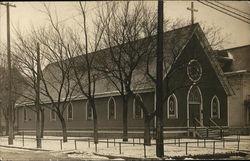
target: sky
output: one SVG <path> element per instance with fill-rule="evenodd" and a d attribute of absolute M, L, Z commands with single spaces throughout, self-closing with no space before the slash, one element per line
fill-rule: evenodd
<path fill-rule="evenodd" d="M 75 19 L 81 18 L 81 16 L 77 10 L 79 6 L 77 1 L 49 1 L 51 2 L 45 1 L 31 2 L 28 1 L 24 2 L 10 2 L 16 5 L 16 8 L 10 7 L 11 39 L 15 39 L 15 28 L 19 28 L 28 32 L 32 25 L 36 27 L 41 26 L 48 24 L 48 20 L 46 15 L 43 11 L 44 11 L 43 3 L 49 4 L 52 11 L 56 11 L 59 18 L 59 21 L 73 27 L 75 26 Z M 221 32 L 222 36 L 227 36 L 227 43 L 222 44 L 224 49 L 236 47 L 250 44 L 250 24 L 241 21 L 217 11 L 202 4 L 194 0 L 194 6 L 199 12 L 195 12 L 195 22 L 202 22 L 208 25 L 213 25 L 221 28 Z M 187 20 L 190 20 L 191 15 L 187 8 L 191 6 L 191 1 L 164 1 L 164 19 L 170 18 L 172 19 L 179 18 Z M 229 5 L 242 11 L 249 13 L 248 18 L 250 18 L 250 2 L 246 1 L 220 1 L 224 4 Z M 6 7 L 1 6 L 0 11 L 0 34 L 1 42 L 6 42 Z M 92 1 L 87 2 L 87 21 L 89 22 L 96 18 L 95 13 L 100 2 Z M 147 5 L 154 9 L 157 9 L 157 1 L 145 1 L 146 5 Z M 89 27 L 91 28 L 91 23 Z"/>

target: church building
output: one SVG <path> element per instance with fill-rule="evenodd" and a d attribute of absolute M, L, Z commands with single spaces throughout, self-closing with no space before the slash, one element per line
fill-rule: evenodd
<path fill-rule="evenodd" d="M 219 51 L 214 51 L 209 44 L 199 24 L 194 24 L 164 33 L 164 72 L 163 89 L 165 100 L 163 113 L 164 119 L 164 136 L 188 136 L 190 132 L 195 133 L 199 136 L 202 136 L 202 130 L 198 131 L 197 129 L 204 129 L 212 127 L 215 129 L 227 129 L 232 126 L 249 126 L 249 113 L 250 85 L 249 46 L 242 47 Z M 98 132 L 100 137 L 122 136 L 123 120 L 122 98 L 117 90 L 106 80 L 101 80 L 96 82 L 96 90 L 95 101 L 98 118 Z M 136 97 L 129 100 L 128 107 L 128 137 L 143 136 L 144 123 L 143 112 L 138 102 L 139 98 L 144 103 L 151 113 L 155 108 L 155 86 L 145 74 L 138 69 L 133 76 L 135 80 L 132 84 L 134 93 L 136 93 Z M 64 115 L 66 121 L 68 136 L 93 136 L 93 114 L 86 97 L 77 95 L 74 100 L 70 101 Z M 18 131 L 24 131 L 28 134 L 35 134 L 36 116 L 35 112 L 26 106 L 32 106 L 35 104 L 24 99 L 18 100 L 16 107 L 18 111 L 17 121 Z M 61 135 L 61 124 L 55 112 L 45 108 L 45 116 L 44 129 L 45 135 Z M 155 60 L 149 65 L 151 71 L 155 73 Z M 155 125 L 155 118 L 151 123 L 151 130 L 154 131 Z M 173 64 L 169 63 L 169 59 L 173 59 L 173 54 L 176 59 Z M 48 65 L 44 70 L 49 70 L 54 65 Z M 136 81 L 143 81 L 143 84 L 137 83 Z M 172 73 L 170 77 L 167 73 Z"/>

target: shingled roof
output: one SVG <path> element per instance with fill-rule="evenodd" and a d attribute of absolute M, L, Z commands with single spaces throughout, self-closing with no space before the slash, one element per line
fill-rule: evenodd
<path fill-rule="evenodd" d="M 244 71 L 250 72 L 250 45 L 244 45 L 246 46 L 241 46 L 233 48 L 226 49 L 219 51 L 218 52 L 218 56 L 217 58 L 221 64 L 221 66 L 224 72 L 234 72 L 241 71 L 246 70 Z"/>
<path fill-rule="evenodd" d="M 185 47 L 194 35 L 201 41 L 201 44 L 211 63 L 213 67 L 219 78 L 219 79 L 227 94 L 230 95 L 232 92 L 223 72 L 220 67 L 216 59 L 214 58 L 212 53 L 213 51 L 199 25 L 200 24 L 193 24 L 180 28 L 170 31 L 164 32 L 164 73 L 168 73 L 167 72 L 171 66 L 172 62 L 172 55 L 176 56 L 180 55 Z M 154 91 L 154 84 L 144 73 L 142 68 L 137 68 L 134 73 L 132 79 L 132 83 L 131 85 L 133 90 L 139 92 Z M 119 95 L 118 91 L 111 83 L 111 82 L 104 78 L 97 80 L 95 92 L 97 97 L 103 97 L 111 95 Z M 54 77 L 56 73 L 57 75 L 55 63 L 51 63 L 45 68 L 43 72 L 48 74 L 48 75 L 52 74 Z M 149 65 L 150 72 L 152 75 L 156 75 L 156 61 L 154 58 Z M 85 97 L 81 94 L 80 90 L 76 88 L 73 94 L 75 100 L 78 99 L 84 99 Z M 156 36 L 152 36 L 152 37 L 139 40 L 134 43 L 141 43 L 146 40 L 153 41 L 151 43 L 156 45 Z M 105 49 L 98 51 L 90 54 L 102 54 L 109 51 L 109 49 Z M 30 102 L 25 99 L 21 99 L 17 102 L 20 104 Z M 42 95 L 43 102 L 49 102 L 48 98 Z M 51 92 L 54 97 L 57 97 L 56 92 L 51 88 Z M 78 60 L 80 56 L 71 59 Z M 53 81 L 49 76 L 47 76 L 48 80 Z M 47 72 L 51 70 L 53 72 Z M 74 86 L 74 84 L 71 85 Z"/>

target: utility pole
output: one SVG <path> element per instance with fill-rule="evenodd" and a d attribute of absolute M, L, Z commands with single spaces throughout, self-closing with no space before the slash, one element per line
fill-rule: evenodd
<path fill-rule="evenodd" d="M 37 74 L 36 91 L 36 117 L 37 115 L 36 120 L 36 136 L 37 144 L 37 148 L 41 148 L 41 126 L 40 111 L 41 113 L 40 108 L 40 47 L 38 42 L 37 44 Z"/>
<path fill-rule="evenodd" d="M 6 6 L 7 12 L 7 47 L 8 65 L 8 87 L 9 91 L 8 96 L 8 104 L 9 112 L 8 117 L 9 121 L 9 132 L 8 143 L 9 145 L 13 145 L 14 132 L 13 117 L 13 109 L 12 92 L 12 83 L 11 66 L 11 55 L 10 38 L 10 18 L 9 7 L 16 7 L 15 5 L 9 4 L 8 2 L 6 3 L 0 3 L 0 5 L 2 5 Z"/>
<path fill-rule="evenodd" d="M 194 5 L 192 1 L 191 4 L 191 8 L 187 7 L 189 8 L 186 9 L 191 11 L 191 24 L 194 24 L 194 12 L 198 12 L 198 10 L 196 9 L 194 9 Z"/>
<path fill-rule="evenodd" d="M 157 74 L 156 93 L 156 153 L 157 157 L 164 157 L 164 153 L 163 134 L 163 92 L 162 87 L 163 87 L 162 83 L 163 75 L 163 18 L 164 20 L 163 12 L 163 8 L 164 8 L 163 4 L 163 0 L 158 0 L 158 18 L 157 37 L 157 61 L 156 70 Z"/>

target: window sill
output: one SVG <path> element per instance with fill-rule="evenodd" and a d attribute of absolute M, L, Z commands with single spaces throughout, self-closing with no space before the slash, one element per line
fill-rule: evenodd
<path fill-rule="evenodd" d="M 170 116 L 166 118 L 168 119 L 166 120 L 177 120 L 179 118 L 175 116 Z"/>

